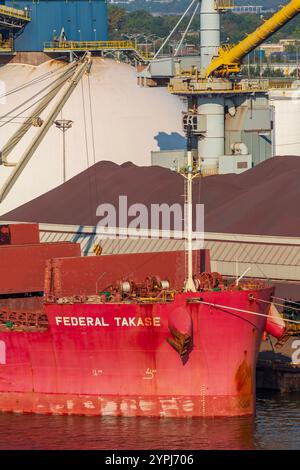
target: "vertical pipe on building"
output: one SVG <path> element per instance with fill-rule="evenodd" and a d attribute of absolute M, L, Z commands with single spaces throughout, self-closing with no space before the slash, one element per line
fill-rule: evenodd
<path fill-rule="evenodd" d="M 224 98 L 220 95 L 208 95 L 198 97 L 198 113 L 206 115 L 207 123 L 207 128 L 205 136 L 198 139 L 198 151 L 199 159 L 203 159 L 203 165 L 204 169 L 216 169 L 218 166 L 219 157 L 224 154 L 225 137 L 224 118 Z M 214 57 L 218 55 L 218 50 L 220 46 L 220 14 L 216 6 L 215 0 L 202 0 L 201 5 L 201 67 L 205 70 L 211 62 Z"/>
<path fill-rule="evenodd" d="M 198 114 L 204 114 L 206 117 L 206 133 L 204 137 L 200 137 L 198 141 L 198 152 L 199 158 L 203 160 L 203 165 L 204 169 L 216 169 L 218 166 L 219 157 L 225 154 L 225 137 L 224 114 L 224 98 L 220 96 L 209 96 L 199 97 L 198 102 Z"/>
<path fill-rule="evenodd" d="M 202 0 L 201 5 L 200 27 L 201 35 L 201 64 L 203 69 L 206 69 L 214 57 L 218 55 L 218 50 L 220 46 L 220 15 L 219 11 L 215 7 L 215 0 Z"/>

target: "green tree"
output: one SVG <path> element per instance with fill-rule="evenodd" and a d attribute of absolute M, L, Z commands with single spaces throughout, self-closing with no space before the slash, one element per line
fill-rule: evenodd
<path fill-rule="evenodd" d="M 112 39 L 118 39 L 119 37 L 119 33 L 123 30 L 124 24 L 127 14 L 125 10 L 115 5 L 109 5 L 108 10 L 108 16 L 109 38 Z"/>

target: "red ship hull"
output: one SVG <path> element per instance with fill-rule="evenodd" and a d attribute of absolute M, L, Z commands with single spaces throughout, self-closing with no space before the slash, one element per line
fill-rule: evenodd
<path fill-rule="evenodd" d="M 177 294 L 173 303 L 149 303 L 49 304 L 45 306 L 49 324 L 47 331 L 0 331 L 0 410 L 5 411 L 64 414 L 179 417 L 252 415 L 255 409 L 255 368 L 260 342 L 266 323 L 266 317 L 228 309 L 232 308 L 267 314 L 268 303 L 260 303 L 258 299 L 269 301 L 273 291 L 272 287 L 258 289 L 188 294 Z M 174 340 L 174 325 L 177 330 L 185 333 L 189 330 L 192 338 L 187 354 L 181 356 L 168 340 Z M 187 299 L 193 297 L 210 303 L 227 306 L 222 308 L 195 302 L 188 304 Z"/>

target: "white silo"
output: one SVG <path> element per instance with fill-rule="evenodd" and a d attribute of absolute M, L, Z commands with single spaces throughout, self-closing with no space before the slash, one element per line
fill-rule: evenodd
<path fill-rule="evenodd" d="M 291 88 L 286 88 L 271 89 L 269 95 L 270 103 L 274 109 L 274 120 L 273 143 L 273 155 L 300 155 L 299 121 L 300 121 L 300 82 L 295 82 Z"/>
<path fill-rule="evenodd" d="M 215 94 L 215 96 L 204 96 L 202 95 L 198 97 L 197 107 L 198 115 L 206 115 L 206 135 L 198 140 L 198 154 L 203 162 L 203 168 L 207 170 L 213 170 L 218 168 L 219 158 L 224 155 L 225 151 L 224 147 L 225 143 L 224 106 L 224 97 L 219 94 Z M 204 71 L 212 61 L 218 54 L 220 45 L 220 13 L 215 0 L 202 0 L 201 5 L 201 66 Z"/>

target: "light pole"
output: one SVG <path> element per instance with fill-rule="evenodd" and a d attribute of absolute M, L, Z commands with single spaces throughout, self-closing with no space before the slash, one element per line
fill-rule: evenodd
<path fill-rule="evenodd" d="M 261 79 L 262 75 L 262 52 L 263 52 L 260 46 L 259 48 L 259 74 Z"/>
<path fill-rule="evenodd" d="M 153 45 L 156 36 L 155 34 L 151 34 L 149 35 L 144 35 L 144 36 L 146 43 L 146 53 L 148 56 L 148 42 L 150 39 L 150 44 L 152 43 Z M 152 38 L 152 42 L 151 40 Z"/>
<path fill-rule="evenodd" d="M 65 142 L 65 135 L 66 131 L 72 127 L 73 121 L 64 119 L 60 119 L 62 120 L 58 120 L 54 121 L 54 123 L 58 129 L 62 131 L 63 133 L 63 182 L 67 181 L 66 180 L 66 161 Z"/>
<path fill-rule="evenodd" d="M 143 36 L 139 33 L 126 34 L 124 32 L 122 35 L 123 37 L 128 39 L 129 41 L 133 41 L 134 39 L 135 47 L 136 49 L 137 45 L 137 39 Z"/>
<path fill-rule="evenodd" d="M 96 35 L 97 31 L 94 27 L 93 31 L 94 33 L 94 40 L 96 43 Z"/>
<path fill-rule="evenodd" d="M 161 56 L 164 56 L 164 44 L 165 38 L 162 38 L 162 42 L 163 41 L 161 46 L 159 47 L 163 48 L 161 50 Z"/>
<path fill-rule="evenodd" d="M 163 41 L 163 39 L 159 37 L 155 36 L 155 38 L 153 39 L 153 43 L 154 55 L 156 52 L 156 43 L 160 41 Z"/>
<path fill-rule="evenodd" d="M 249 53 L 247 58 L 248 60 L 248 77 L 250 80 L 250 53 Z"/>
<path fill-rule="evenodd" d="M 81 30 L 80 29 L 78 30 L 79 36 L 79 40 L 81 43 Z"/>

